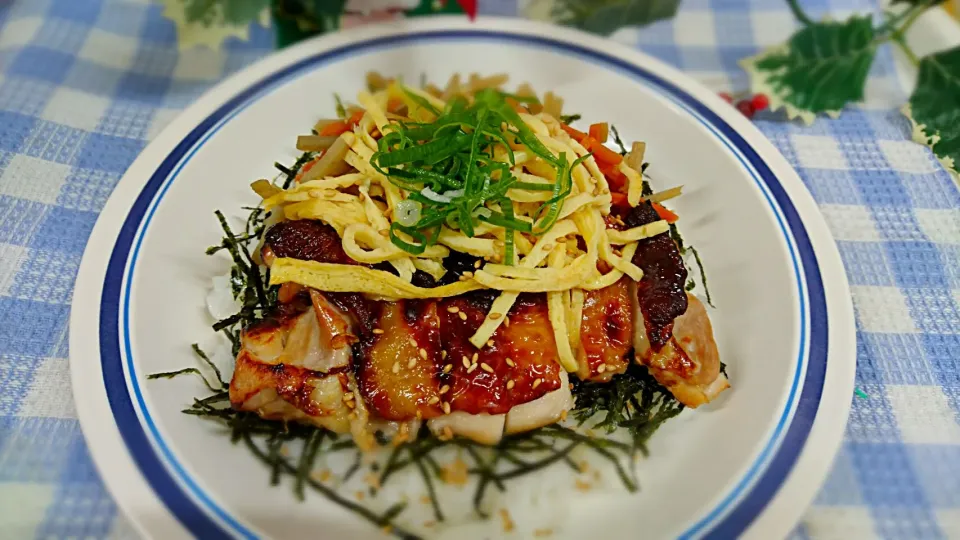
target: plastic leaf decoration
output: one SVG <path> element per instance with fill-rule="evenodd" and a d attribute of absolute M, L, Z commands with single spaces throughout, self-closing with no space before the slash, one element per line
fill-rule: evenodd
<path fill-rule="evenodd" d="M 769 96 L 771 110 L 784 108 L 790 119 L 799 118 L 809 125 L 820 112 L 836 117 L 847 103 L 862 101 L 867 76 L 876 51 L 875 34 L 870 16 L 854 16 L 844 22 L 823 22 L 807 25 L 796 33 L 785 43 L 766 50 L 755 56 L 742 60 L 741 64 L 750 76 L 751 91 L 756 94 L 762 93 Z"/>
<path fill-rule="evenodd" d="M 551 14 L 550 18 L 558 23 L 576 27 L 591 32 L 603 35 L 610 35 L 622 27 L 646 25 L 659 20 L 674 17 L 681 0 L 547 0 Z"/>
<path fill-rule="evenodd" d="M 269 12 L 270 0 L 211 1 L 207 0 L 164 0 L 165 7 L 163 15 L 174 22 L 177 28 L 179 50 L 184 50 L 200 45 L 216 50 L 229 37 L 235 37 L 244 40 L 248 39 L 250 22 L 257 22 L 265 27 L 269 26 Z"/>
<path fill-rule="evenodd" d="M 960 46 L 924 57 L 919 62 L 917 85 L 903 111 L 913 126 L 913 140 L 930 147 L 945 167 L 957 176 L 960 167 Z"/>

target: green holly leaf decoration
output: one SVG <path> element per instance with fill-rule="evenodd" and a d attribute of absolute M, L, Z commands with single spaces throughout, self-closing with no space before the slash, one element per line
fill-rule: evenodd
<path fill-rule="evenodd" d="M 276 44 L 279 49 L 313 36 L 339 29 L 346 4 L 346 0 L 272 0 L 272 13 L 274 25 L 276 32 Z"/>
<path fill-rule="evenodd" d="M 222 23 L 237 25 L 241 24 L 245 25 L 256 19 L 259 15 L 269 4 L 269 0 L 236 0 L 232 1 L 196 0 L 180 0 L 183 5 L 186 22 L 199 22 L 209 27 L 213 24 Z"/>
<path fill-rule="evenodd" d="M 269 25 L 269 12 L 270 0 L 163 0 L 165 7 L 163 15 L 177 25 L 178 47 L 182 50 L 201 45 L 217 50 L 228 37 L 236 37 L 244 41 L 248 38 L 250 23 L 257 22 L 265 27 Z"/>
<path fill-rule="evenodd" d="M 457 0 L 447 0 L 444 2 L 433 0 L 421 0 L 418 6 L 404 12 L 406 16 L 411 17 L 426 15 L 443 14 L 463 14 L 465 11 Z"/>
<path fill-rule="evenodd" d="M 784 108 L 790 119 L 799 118 L 809 125 L 820 112 L 836 117 L 847 103 L 862 101 L 866 79 L 876 51 L 875 34 L 870 16 L 854 16 L 844 22 L 823 22 L 807 25 L 796 33 L 785 43 L 766 50 L 755 56 L 742 60 L 741 64 L 748 73 L 752 93 L 764 93 L 769 97 L 771 110 Z"/>
<path fill-rule="evenodd" d="M 924 57 L 919 61 L 917 83 L 908 103 L 901 109 L 913 125 L 913 139 L 917 142 L 929 146 L 945 167 L 957 176 L 960 167 L 960 46 Z"/>
<path fill-rule="evenodd" d="M 542 5 L 549 6 L 551 19 L 555 22 L 603 35 L 609 35 L 622 27 L 646 25 L 659 20 L 674 17 L 681 0 L 541 0 Z"/>

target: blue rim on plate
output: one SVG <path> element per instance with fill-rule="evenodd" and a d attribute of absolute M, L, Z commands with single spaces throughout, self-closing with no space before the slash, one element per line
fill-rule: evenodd
<path fill-rule="evenodd" d="M 103 378 L 114 419 L 129 452 L 148 483 L 174 516 L 191 532 L 201 538 L 256 537 L 254 533 L 218 505 L 196 485 L 160 437 L 155 424 L 145 406 L 133 360 L 128 330 L 131 283 L 142 238 L 160 201 L 182 167 L 218 129 L 262 95 L 315 68 L 335 60 L 396 45 L 427 41 L 478 40 L 505 42 L 554 50 L 581 57 L 628 75 L 680 106 L 720 139 L 750 173 L 772 208 L 789 249 L 797 283 L 801 314 L 800 349 L 787 403 L 769 440 L 739 483 L 716 507 L 681 534 L 682 538 L 697 536 L 728 539 L 742 533 L 765 508 L 793 468 L 813 425 L 823 390 L 828 348 L 828 331 L 826 303 L 818 262 L 802 221 L 784 189 L 762 158 L 734 129 L 698 100 L 659 76 L 619 58 L 570 43 L 542 37 L 491 30 L 432 30 L 368 39 L 307 57 L 248 86 L 196 126 L 163 161 L 138 195 L 125 220 L 108 263 L 101 300 L 99 337 Z M 123 374 L 124 357 L 130 376 L 130 390 Z"/>

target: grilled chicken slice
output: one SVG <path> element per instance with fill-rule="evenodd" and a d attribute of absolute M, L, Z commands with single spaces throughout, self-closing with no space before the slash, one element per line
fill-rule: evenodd
<path fill-rule="evenodd" d="M 243 348 L 263 363 L 289 365 L 324 373 L 349 366 L 351 359 L 350 344 L 356 341 L 346 316 L 316 291 L 311 291 L 309 298 L 302 295 L 287 305 L 273 317 L 245 330 L 241 336 Z"/>
<path fill-rule="evenodd" d="M 495 444 L 506 434 L 528 431 L 558 421 L 573 405 L 567 374 L 561 367 L 543 295 L 525 295 L 520 297 L 508 315 L 509 325 L 504 323 L 485 346 L 478 350 L 468 340 L 482 322 L 489 308 L 490 298 L 484 294 L 443 300 L 439 311 L 441 323 L 441 345 L 448 353 L 450 376 L 452 413 L 429 420 L 428 425 L 435 434 L 463 436 L 485 444 Z"/>
<path fill-rule="evenodd" d="M 431 418 L 443 414 L 440 391 L 441 387 L 439 375 L 442 371 L 439 347 L 439 324 L 435 302 L 398 301 L 384 303 L 379 321 L 378 332 L 365 337 L 359 346 L 355 369 L 361 396 L 370 409 L 377 417 L 393 421 L 408 421 L 412 419 Z"/>
<path fill-rule="evenodd" d="M 560 370 L 560 387 L 535 400 L 515 406 L 506 414 L 505 433 L 510 434 L 528 431 L 560 421 L 564 416 L 565 412 L 573 408 L 574 402 L 570 388 L 568 376 L 565 370 Z"/>
<path fill-rule="evenodd" d="M 668 342 L 658 350 L 648 347 L 645 354 L 641 355 L 638 347 L 637 360 L 648 367 L 652 375 L 686 406 L 694 408 L 707 403 L 729 387 L 728 379 L 720 371 L 719 353 L 713 335 L 712 326 L 705 308 L 697 297 L 689 294 L 687 311 L 674 321 L 672 335 Z M 637 309 L 637 321 L 635 325 L 636 342 L 642 343 L 648 340 L 642 314 Z"/>
<path fill-rule="evenodd" d="M 633 307 L 635 295 L 631 295 L 630 278 L 624 277 L 613 285 L 596 291 L 588 291 L 585 297 L 580 328 L 577 376 L 582 380 L 590 380 L 602 382 L 609 381 L 613 375 L 624 372 L 630 361 L 629 354 L 633 347 Z"/>
<path fill-rule="evenodd" d="M 448 414 L 436 417 L 428 421 L 428 426 L 432 433 L 439 437 L 449 438 L 455 435 L 471 439 L 482 444 L 493 445 L 499 443 L 502 438 L 507 414 L 491 415 L 487 413 L 471 414 L 460 411 L 455 411 Z"/>
<path fill-rule="evenodd" d="M 239 354 L 230 388 L 231 402 L 235 409 L 254 412 L 266 419 L 304 422 L 326 428 L 337 433 L 350 432 L 349 409 L 344 402 L 344 395 L 349 392 L 349 377 L 347 373 L 324 374 L 282 364 L 272 364 L 261 362 L 248 351 L 244 350 Z"/>
<path fill-rule="evenodd" d="M 500 440 L 505 429 L 519 431 L 554 422 L 573 405 L 565 374 L 560 366 L 543 295 L 522 296 L 509 314 L 510 324 L 502 326 L 484 347 L 477 349 L 468 341 L 484 319 L 492 301 L 489 295 L 482 293 L 447 299 L 385 303 L 378 326 L 382 330 L 361 341 L 356 360 L 360 391 L 371 411 L 381 417 L 397 421 L 424 418 L 433 432 L 446 436 L 459 435 L 487 444 L 494 444 Z"/>
<path fill-rule="evenodd" d="M 561 386 L 561 368 L 549 318 L 545 295 L 521 295 L 508 314 L 509 325 L 505 322 L 484 346 L 478 349 L 468 341 L 484 320 L 494 296 L 488 293 L 474 293 L 441 300 L 437 310 L 440 320 L 441 348 L 447 352 L 446 364 L 451 365 L 449 377 L 450 396 L 443 399 L 450 403 L 452 409 L 474 414 L 504 414 L 516 406 L 539 398 Z"/>
<path fill-rule="evenodd" d="M 321 371 L 313 368 L 320 365 L 331 365 L 330 359 L 337 353 L 321 343 L 322 332 L 313 308 L 297 312 L 291 307 L 287 313 L 280 313 L 275 319 L 264 321 L 244 331 L 241 336 L 241 348 L 229 389 L 231 402 L 235 409 L 255 412 L 264 418 L 312 423 L 338 433 L 350 431 L 350 409 L 344 397 L 350 390 L 352 376 L 344 365 Z"/>
<path fill-rule="evenodd" d="M 647 367 L 653 376 L 673 394 L 684 405 L 694 408 L 710 401 L 729 386 L 725 376 L 720 373 L 719 355 L 708 315 L 702 303 L 694 296 L 685 291 L 687 272 L 677 245 L 667 232 L 641 241 L 632 261 L 644 271 L 641 281 L 629 284 L 633 300 L 634 344 L 636 360 Z M 650 204 L 641 204 L 634 208 L 625 220 L 627 227 L 637 227 L 660 219 L 657 213 Z"/>
<path fill-rule="evenodd" d="M 560 374 L 560 387 L 532 401 L 513 406 L 506 414 L 491 415 L 487 413 L 469 414 L 462 411 L 455 411 L 450 414 L 434 418 L 427 422 L 434 435 L 443 436 L 459 435 L 487 445 L 497 444 L 501 440 L 503 435 L 529 431 L 540 427 L 558 422 L 574 404 L 567 373 L 561 369 Z"/>

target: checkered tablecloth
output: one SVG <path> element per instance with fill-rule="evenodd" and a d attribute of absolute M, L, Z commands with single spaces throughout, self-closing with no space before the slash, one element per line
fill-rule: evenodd
<path fill-rule="evenodd" d="M 174 25 L 163 18 L 161 5 L 123 0 L 0 0 L 0 538 L 135 536 L 98 477 L 83 440 L 71 396 L 67 342 L 71 294 L 81 255 L 98 214 L 126 167 L 167 122 L 211 84 L 271 51 L 272 33 L 254 26 L 248 42 L 233 40 L 221 51 L 177 51 Z M 960 191 L 927 149 L 909 141 L 909 126 L 896 110 L 906 97 L 894 74 L 891 51 L 882 47 L 871 77 L 866 104 L 834 120 L 821 119 L 809 127 L 758 118 L 758 125 L 798 171 L 817 201 L 838 243 L 852 288 L 858 329 L 857 385 L 868 397 L 854 399 L 845 441 L 829 479 L 794 535 L 815 538 L 960 538 Z M 622 31 L 615 37 L 683 69 L 718 90 L 745 89 L 746 78 L 736 61 L 786 37 L 796 25 L 782 0 L 685 0 L 676 19 L 639 30 Z M 873 0 L 802 0 L 817 18 L 829 10 L 836 19 L 853 11 L 879 11 Z M 516 15 L 518 0 L 480 0 L 481 13 Z"/>

